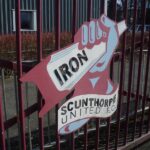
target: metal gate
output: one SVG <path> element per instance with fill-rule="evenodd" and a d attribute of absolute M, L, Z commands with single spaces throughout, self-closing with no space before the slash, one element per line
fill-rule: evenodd
<path fill-rule="evenodd" d="M 79 150 L 82 149 L 86 150 L 99 149 L 131 149 L 142 143 L 150 138 L 150 93 L 150 77 L 149 73 L 150 61 L 150 27 L 148 31 L 145 30 L 146 13 L 147 9 L 146 5 L 148 1 L 146 0 L 142 0 L 139 9 L 139 0 L 134 0 L 132 4 L 132 9 L 129 8 L 130 2 L 129 0 L 122 1 L 122 8 L 120 11 L 118 8 L 117 0 L 108 1 L 101 0 L 98 7 L 100 11 L 96 12 L 99 16 L 104 13 L 108 13 L 113 20 L 118 20 L 121 15 L 126 20 L 128 25 L 132 25 L 131 30 L 126 31 L 121 38 L 119 47 L 113 57 L 110 73 L 113 80 L 119 82 L 120 87 L 119 92 L 119 101 L 117 111 L 111 118 L 103 119 L 93 119 L 81 129 L 70 135 L 62 136 L 58 135 L 57 128 L 57 111 L 59 107 L 59 104 L 54 108 L 48 112 L 46 116 L 42 118 L 38 118 L 38 113 L 43 105 L 44 102 L 40 93 L 32 84 L 27 83 L 23 84 L 19 79 L 27 72 L 43 59 L 42 34 L 42 0 L 36 0 L 37 10 L 37 18 L 36 47 L 37 47 L 35 55 L 36 60 L 32 61 L 29 59 L 25 61 L 23 60 L 22 41 L 22 36 L 26 33 L 21 32 L 21 25 L 20 0 L 16 0 L 16 54 L 16 61 L 13 61 L 0 59 L 1 80 L 0 97 L 0 150 L 8 150 L 43 149 L 71 150 L 75 149 Z M 61 0 L 55 0 L 54 7 L 54 12 L 55 16 L 54 23 L 55 24 L 54 41 L 55 46 L 53 50 L 59 50 L 61 46 L 61 34 L 60 30 L 61 22 L 60 6 Z M 77 30 L 77 23 L 80 17 L 78 13 L 82 9 L 77 0 L 72 0 L 72 8 L 73 8 L 71 16 L 72 32 L 69 38 L 73 43 L 73 38 Z M 92 4 L 97 0 L 86 0 L 87 4 L 87 22 L 93 17 L 92 13 L 94 8 Z M 137 18 L 141 15 L 141 31 L 136 31 Z M 109 6 L 108 8 L 106 2 L 107 2 Z"/>

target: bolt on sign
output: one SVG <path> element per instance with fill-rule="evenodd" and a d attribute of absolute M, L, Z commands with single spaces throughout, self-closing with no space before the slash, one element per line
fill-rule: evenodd
<path fill-rule="evenodd" d="M 73 96 L 63 104 L 60 107 L 58 111 L 58 130 L 59 134 L 67 134 L 75 131 L 81 127 L 88 122 L 90 118 L 104 118 L 109 117 L 115 112 L 117 108 L 118 98 L 118 90 L 119 86 L 110 79 L 110 74 L 109 72 L 111 59 L 113 55 L 114 51 L 117 46 L 119 41 L 119 37 L 126 29 L 126 25 L 124 20 L 118 23 L 113 21 L 103 14 L 99 19 L 94 19 L 89 22 L 85 22 L 80 28 L 76 34 L 74 38 L 75 42 L 71 45 L 67 47 L 55 52 L 49 56 L 36 66 L 30 71 L 21 78 L 21 82 L 32 82 L 37 85 L 45 101 L 45 103 L 39 114 L 40 118 L 50 110 L 50 109 L 60 102 L 74 89 Z"/>

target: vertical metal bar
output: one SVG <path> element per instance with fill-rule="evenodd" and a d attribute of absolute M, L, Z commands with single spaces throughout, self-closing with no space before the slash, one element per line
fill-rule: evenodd
<path fill-rule="evenodd" d="M 121 107 L 122 99 L 122 95 L 124 84 L 123 80 L 124 80 L 125 65 L 124 61 L 125 63 L 125 57 L 126 41 L 126 31 L 123 35 L 123 41 L 122 54 L 121 59 L 122 57 L 121 62 L 121 67 L 120 76 L 120 80 L 119 85 L 120 83 L 119 94 L 119 100 L 118 104 L 117 117 L 117 125 L 116 129 L 117 127 L 116 136 L 115 144 L 115 148 L 116 150 L 118 146 L 118 142 L 120 130 L 120 119 Z M 127 17 L 128 1 L 129 0 L 125 0 L 124 7 L 124 18 L 126 21 Z"/>
<path fill-rule="evenodd" d="M 56 150 L 60 150 L 60 137 L 58 133 L 58 119 L 57 121 L 58 117 L 58 113 L 59 105 L 58 103 L 55 108 L 56 122 Z"/>
<path fill-rule="evenodd" d="M 109 149 L 109 145 L 110 133 L 110 124 L 111 118 L 110 116 L 107 120 L 107 134 L 106 141 L 106 145 L 105 149 L 108 150 Z"/>
<path fill-rule="evenodd" d="M 92 8 L 93 6 L 92 13 L 92 18 L 96 18 L 96 14 L 95 16 L 96 12 L 95 14 L 96 10 L 95 0 L 93 1 L 92 2 Z"/>
<path fill-rule="evenodd" d="M 140 134 L 141 136 L 143 129 L 144 117 L 145 107 L 146 99 L 147 95 L 146 97 L 147 92 L 148 80 L 149 67 L 150 57 L 150 36 L 149 37 L 149 41 L 147 54 L 147 58 L 146 69 L 145 74 L 144 89 L 142 103 L 142 114 L 140 122 Z M 150 35 L 150 33 L 148 34 Z"/>
<path fill-rule="evenodd" d="M 135 79 L 136 73 L 136 67 L 137 69 L 136 64 L 136 59 L 133 59 L 133 70 L 132 68 L 133 72 L 132 81 L 133 79 L 132 83 L 132 87 L 131 90 L 134 94 L 135 92 L 135 90 L 136 86 L 135 88 L 136 77 Z M 135 53 L 134 53 L 135 55 L 137 54 Z M 134 111 L 134 109 L 132 110 Z M 134 101 L 134 103 L 135 103 L 135 102 Z M 133 112 L 133 113 L 134 113 L 135 112 Z"/>
<path fill-rule="evenodd" d="M 28 132 L 29 144 L 29 150 L 32 150 L 32 146 L 31 135 L 30 120 L 30 116 L 28 116 L 27 119 Z M 28 88 L 28 83 L 25 83 L 25 87 L 26 91 L 25 89 L 26 93 L 26 103 L 27 101 L 26 105 L 27 103 L 27 109 L 29 105 L 29 98 L 28 100 L 29 92 L 28 94 L 29 91 L 28 90 L 29 86 Z"/>
<path fill-rule="evenodd" d="M 76 32 L 76 28 L 77 16 L 77 10 L 76 12 L 77 6 L 77 0 L 73 0 L 73 16 L 72 29 L 72 43 L 74 40 L 74 36 Z"/>
<path fill-rule="evenodd" d="M 130 64 L 129 72 L 128 83 L 128 88 L 127 103 L 127 108 L 126 117 L 125 132 L 124 140 L 124 144 L 126 144 L 127 140 L 128 133 L 128 129 L 129 115 L 130 102 L 131 94 L 132 83 L 133 69 L 133 65 L 134 59 L 133 61 L 134 57 L 135 43 L 135 27 L 137 15 L 137 0 L 135 0 L 134 3 L 134 14 L 133 27 L 132 36 L 131 49 Z M 137 102 L 137 104 L 135 104 L 135 107 L 137 106 L 138 102 L 136 101 L 135 103 Z M 136 124 L 135 122 L 135 126 L 136 128 Z M 136 123 L 136 120 L 135 121 Z"/>
<path fill-rule="evenodd" d="M 100 123 L 100 119 L 98 118 L 96 118 L 96 142 L 95 149 L 98 150 L 99 148 L 99 133 Z M 104 0 L 101 0 L 100 3 L 100 8 L 101 6 L 100 10 L 100 14 L 101 16 L 104 12 L 105 10 L 104 6 L 105 8 Z"/>
<path fill-rule="evenodd" d="M 43 27 L 45 23 L 45 27 L 43 28 L 44 30 L 44 32 L 48 32 L 48 28 L 47 30 L 48 26 L 47 28 L 49 22 L 48 21 L 48 12 L 47 14 L 48 10 L 47 12 L 48 5 L 48 1 L 44 0 L 46 1 L 43 1 L 43 8 L 42 12 L 44 13 L 45 11 L 45 16 L 42 16 L 46 18 L 44 19 L 43 17 Z M 45 2 L 45 3 L 44 4 L 44 2 Z"/>
<path fill-rule="evenodd" d="M 86 10 L 85 12 L 86 8 L 85 5 L 86 7 L 85 2 L 84 0 L 82 2 L 82 24 L 86 19 L 85 15 L 86 17 Z"/>
<path fill-rule="evenodd" d="M 50 135 L 50 113 L 49 111 L 47 115 L 48 127 L 48 142 L 49 144 L 51 140 Z"/>
<path fill-rule="evenodd" d="M 80 24 L 80 2 L 81 1 L 77 0 L 77 7 L 78 5 L 77 9 L 77 13 L 78 11 L 77 16 L 78 17 L 77 24 L 77 28 L 79 28 Z"/>
<path fill-rule="evenodd" d="M 55 50 L 61 49 L 60 48 L 60 0 L 56 0 L 55 3 Z"/>
<path fill-rule="evenodd" d="M 42 59 L 42 0 L 37 0 L 37 47 L 38 57 L 38 61 L 39 63 Z"/>
<path fill-rule="evenodd" d="M 7 9 L 8 5 L 8 3 L 7 5 L 8 1 L 4 1 L 4 10 L 5 14 L 4 12 L 5 18 L 5 33 L 8 34 L 8 7 Z"/>
<path fill-rule="evenodd" d="M 38 62 L 41 62 L 42 58 L 42 0 L 37 0 L 37 52 Z M 40 150 L 44 150 L 44 135 L 43 131 L 44 133 L 43 128 L 43 118 L 38 118 L 39 130 L 39 138 Z M 42 97 L 39 91 L 38 92 L 38 112 L 40 111 L 43 105 L 42 101 Z"/>
<path fill-rule="evenodd" d="M 149 32 L 149 42 L 148 46 L 147 59 L 146 72 L 147 75 L 149 72 L 149 65 L 150 61 L 149 63 L 150 59 L 150 29 Z M 146 133 L 148 133 L 150 125 L 150 105 L 149 103 L 149 108 L 148 117 L 148 121 L 147 126 Z M 148 65 L 148 66 L 147 67 L 147 65 Z M 148 69 L 147 70 L 147 68 L 148 68 Z"/>
<path fill-rule="evenodd" d="M 15 102 L 16 108 L 16 112 L 19 117 L 19 105 L 18 101 L 19 103 L 18 92 L 18 87 L 17 76 L 15 72 L 14 75 L 14 86 L 15 96 L 15 100 L 16 104 Z M 20 128 L 20 124 L 19 123 L 17 124 L 18 130 L 18 139 L 22 138 L 21 137 Z M 21 144 L 19 141 L 19 147 L 21 150 Z"/>
<path fill-rule="evenodd" d="M 65 29 L 67 32 L 68 28 L 68 23 L 69 25 L 68 19 L 69 21 L 68 11 L 69 7 L 68 9 L 69 5 L 69 1 L 67 2 L 66 3 L 66 10 L 65 11 L 66 19 L 65 24 L 66 22 L 66 29 Z"/>
<path fill-rule="evenodd" d="M 117 12 L 117 0 L 112 0 L 113 2 L 113 7 L 112 5 L 113 10 L 112 17 L 116 22 Z"/>
<path fill-rule="evenodd" d="M 72 1 L 68 1 L 70 2 L 69 5 L 68 14 L 71 14 L 72 10 L 72 5 L 71 7 Z M 71 32 L 71 17 L 73 16 L 69 15 L 69 30 L 67 31 Z"/>
<path fill-rule="evenodd" d="M 54 0 L 52 0 L 52 21 L 51 19 L 52 23 L 52 31 L 56 30 L 55 29 L 54 23 L 55 25 L 54 20 L 54 6 L 53 8 L 54 4 Z"/>
<path fill-rule="evenodd" d="M 105 0 L 101 0 L 100 3 L 100 14 L 103 14 L 105 11 Z"/>
<path fill-rule="evenodd" d="M 59 50 L 60 48 L 60 0 L 56 0 L 55 3 L 55 50 Z M 58 112 L 59 104 L 57 104 L 55 109 L 56 119 L 56 149 L 59 150 L 60 150 L 60 137 L 58 133 Z"/>
<path fill-rule="evenodd" d="M 92 1 L 90 0 L 88 0 L 87 15 L 87 21 L 90 21 L 92 16 Z"/>
<path fill-rule="evenodd" d="M 66 5 L 62 2 L 60 6 L 61 11 L 60 16 L 61 18 L 59 19 L 63 20 L 64 18 L 64 11 L 65 7 L 63 6 Z M 64 32 L 65 28 L 65 23 L 64 25 L 65 20 L 61 25 L 61 27 L 60 31 L 63 32 Z"/>
<path fill-rule="evenodd" d="M 79 8 L 80 12 L 80 16 L 79 18 L 80 20 L 81 25 L 82 24 L 84 20 L 84 11 L 83 4 L 84 6 L 83 1 L 84 0 L 81 0 L 80 3 L 80 10 Z"/>
<path fill-rule="evenodd" d="M 90 21 L 91 20 L 92 12 L 91 13 L 92 8 L 92 4 L 91 0 L 88 0 L 87 13 L 87 21 Z M 87 150 L 87 143 L 88 139 L 87 128 L 87 123 L 84 127 L 84 150 Z"/>
<path fill-rule="evenodd" d="M 86 0 L 85 1 L 85 10 L 87 10 L 88 5 L 88 1 Z M 84 11 L 85 15 L 85 20 L 87 20 L 87 19 L 88 13 L 87 15 L 86 11 Z M 80 9 L 80 8 L 79 7 L 79 9 Z"/>
<path fill-rule="evenodd" d="M 12 23 L 12 19 L 11 14 L 12 16 L 12 11 L 9 11 L 10 24 L 9 29 L 10 27 L 9 31 L 12 35 L 12 30 L 13 26 Z M 12 1 L 9 1 L 9 9 L 12 9 Z"/>
<path fill-rule="evenodd" d="M 63 18 L 61 18 L 63 26 L 64 26 L 64 28 L 63 32 L 66 31 L 67 27 L 67 14 L 66 9 L 67 11 L 66 7 L 67 9 L 66 3 L 68 3 L 64 0 L 65 1 L 61 3 L 64 5 L 60 8 L 62 9 L 60 15 L 61 13 L 61 17 Z M 63 10 L 63 14 L 62 12 Z M 60 6 L 61 6 L 61 5 L 60 4 Z"/>
<path fill-rule="evenodd" d="M 124 85 L 123 78 L 124 80 L 124 63 L 125 57 L 126 41 L 126 31 L 123 35 L 123 45 L 122 54 L 121 65 L 120 80 L 119 85 L 120 83 L 119 94 L 119 100 L 118 104 L 117 119 L 117 127 L 116 136 L 115 145 L 115 149 L 117 149 L 118 145 L 119 136 L 120 132 L 120 117 L 121 109 L 122 97 L 122 93 Z M 125 1 L 124 10 L 124 18 L 127 19 L 127 8 L 128 2 L 127 0 Z M 115 17 L 115 21 L 116 19 L 116 10 L 117 12 L 116 8 L 116 4 L 114 5 L 115 11 L 114 9 Z"/>
<path fill-rule="evenodd" d="M 76 10 L 77 4 L 77 0 L 73 0 L 73 14 L 72 27 L 72 42 L 74 42 L 74 36 L 76 32 L 76 26 L 77 14 Z M 72 133 L 71 136 L 71 145 L 72 145 L 71 149 L 74 150 L 75 148 L 75 143 L 74 139 L 75 141 L 74 137 L 74 133 Z"/>
<path fill-rule="evenodd" d="M 84 150 L 87 150 L 87 143 L 88 139 L 87 128 L 87 124 L 85 124 L 84 127 Z"/>
<path fill-rule="evenodd" d="M 51 9 L 51 1 L 48 1 L 48 32 L 51 32 L 52 27 L 51 26 L 51 15 L 50 15 L 52 10 Z"/>
<path fill-rule="evenodd" d="M 142 55 L 143 51 L 144 39 L 144 27 L 145 23 L 146 9 L 146 0 L 143 0 L 142 3 L 142 24 L 141 39 L 141 44 L 139 56 L 138 72 L 137 83 L 136 95 L 135 100 L 138 101 L 139 97 L 140 82 L 141 83 L 140 81 L 141 77 L 141 72 L 142 66 L 141 68 L 142 62 Z M 140 129 L 139 136 L 143 135 L 142 134 L 142 131 Z"/>
<path fill-rule="evenodd" d="M 111 117 L 107 118 L 107 134 L 106 141 L 106 145 L 105 149 L 108 150 L 109 149 L 109 145 L 110 133 L 110 125 Z M 107 15 L 107 0 L 103 0 L 99 1 L 102 3 L 100 3 L 101 9 L 100 13 L 103 14 Z M 97 137 L 98 139 L 100 138 L 98 137 Z M 111 74 L 112 74 L 112 73 L 111 72 Z"/>
<path fill-rule="evenodd" d="M 5 86 L 5 82 L 4 69 L 1 69 L 2 85 L 2 95 L 4 110 L 5 120 L 7 120 L 7 116 L 6 103 L 6 95 Z M 8 150 L 10 150 L 10 140 L 9 133 L 9 129 L 7 129 L 6 132 L 7 138 L 7 142 Z"/>
<path fill-rule="evenodd" d="M 95 18 L 99 18 L 100 14 L 100 1 L 95 1 Z"/>
<path fill-rule="evenodd" d="M 95 141 L 96 139 L 95 150 L 97 150 L 99 149 L 99 133 L 100 123 L 100 119 L 98 117 L 96 120 L 96 137 Z"/>
<path fill-rule="evenodd" d="M 1 150 L 6 150 L 6 143 L 5 143 L 5 131 L 4 131 L 4 121 L 3 122 L 2 99 L 1 96 L 2 94 L 0 94 L 0 148 Z M 1 93 L 1 91 L 0 92 Z M 1 90 L 1 89 L 0 89 Z"/>
<path fill-rule="evenodd" d="M 19 117 L 20 125 L 21 141 L 21 148 L 22 150 L 26 150 L 26 146 L 25 131 L 25 124 L 24 107 L 24 102 L 22 93 L 23 89 L 21 81 L 19 80 L 22 75 L 22 61 L 21 44 L 21 21 L 20 4 L 20 0 L 16 0 L 16 44 L 17 60 L 17 71 L 18 77 L 17 75 L 18 79 L 18 89 L 19 105 Z"/>

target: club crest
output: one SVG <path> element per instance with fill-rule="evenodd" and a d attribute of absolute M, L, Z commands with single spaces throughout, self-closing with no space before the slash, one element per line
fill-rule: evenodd
<path fill-rule="evenodd" d="M 75 131 L 81 127 L 88 122 L 90 118 L 104 118 L 109 117 L 115 112 L 117 108 L 118 98 L 118 84 L 113 82 L 110 78 L 110 63 L 114 52 L 118 44 L 120 35 L 125 31 L 126 27 L 125 20 L 118 23 L 113 21 L 103 14 L 99 19 L 94 19 L 89 22 L 85 22 L 80 28 L 75 35 L 73 44 L 52 54 L 44 60 L 34 68 L 20 79 L 24 82 L 26 81 L 35 83 L 40 91 L 45 101 L 45 103 L 39 114 L 40 118 L 53 107 L 60 102 L 74 89 L 73 96 L 63 104 L 60 107 L 58 111 L 58 130 L 59 134 L 67 134 Z"/>

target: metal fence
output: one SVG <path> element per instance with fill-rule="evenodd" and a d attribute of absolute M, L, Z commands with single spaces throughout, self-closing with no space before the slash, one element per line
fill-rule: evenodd
<path fill-rule="evenodd" d="M 82 149 L 86 150 L 99 149 L 130 149 L 135 147 L 150 138 L 150 93 L 149 95 L 150 87 L 150 77 L 149 73 L 150 61 L 150 31 L 148 34 L 148 41 L 144 39 L 147 35 L 144 31 L 146 8 L 146 0 L 142 0 L 142 28 L 140 36 L 140 40 L 137 44 L 135 28 L 137 16 L 137 0 L 134 1 L 133 25 L 133 29 L 130 37 L 128 31 L 124 33 L 120 42 L 122 47 L 114 54 L 111 66 L 111 78 L 119 83 L 120 86 L 119 91 L 119 99 L 117 111 L 112 117 L 105 119 L 93 119 L 81 129 L 69 135 L 63 136 L 58 135 L 57 128 L 57 111 L 60 105 L 58 105 L 47 113 L 45 117 L 41 118 L 38 117 L 38 113 L 43 105 L 43 100 L 40 93 L 35 86 L 29 83 L 24 84 L 19 80 L 21 76 L 42 60 L 42 0 L 37 0 L 37 61 L 22 61 L 22 43 L 21 38 L 22 34 L 20 31 L 21 27 L 20 20 L 20 0 L 16 0 L 16 51 L 17 59 L 16 61 L 0 60 L 1 75 L 0 102 L 0 150 L 14 150 L 21 149 L 19 150 L 32 149 L 39 150 L 48 149 L 67 150 Z M 55 0 L 55 19 L 53 23 L 55 24 L 55 50 L 60 49 L 60 31 L 61 25 L 60 21 L 62 16 L 61 13 L 60 0 Z M 78 13 L 81 9 L 81 7 L 76 0 L 73 0 L 72 17 L 72 37 L 74 36 L 78 28 L 77 23 L 79 18 Z M 91 20 L 93 11 L 92 0 L 87 0 L 87 21 Z M 117 12 L 117 0 L 113 0 L 112 11 L 112 19 L 116 20 Z M 128 14 L 128 0 L 125 0 L 123 5 L 124 9 L 123 14 L 125 20 Z M 101 10 L 97 12 L 97 17 L 105 11 L 105 1 L 101 0 Z M 127 41 L 131 41 L 129 47 L 127 42 Z"/>

